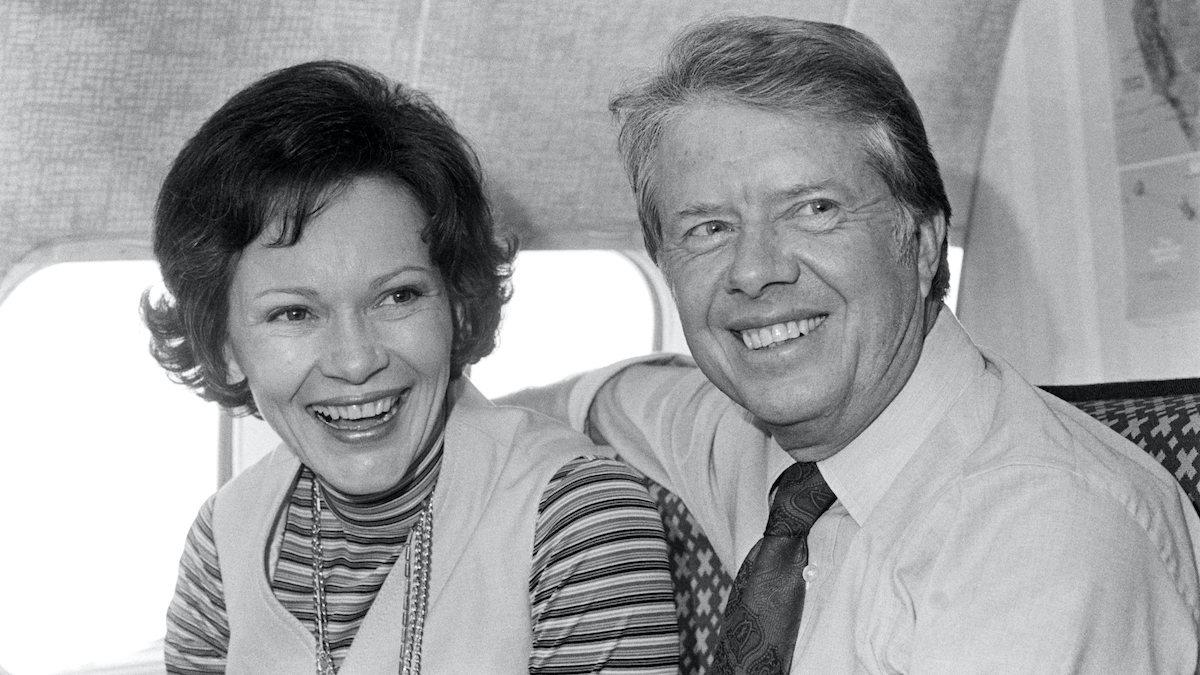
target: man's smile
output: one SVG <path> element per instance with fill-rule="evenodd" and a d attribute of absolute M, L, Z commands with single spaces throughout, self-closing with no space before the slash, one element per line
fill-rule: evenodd
<path fill-rule="evenodd" d="M 768 348 L 783 342 L 808 335 L 823 323 L 827 318 L 828 314 L 824 314 L 797 321 L 788 321 L 767 326 L 736 331 L 737 335 L 741 338 L 746 347 L 753 350 Z"/>

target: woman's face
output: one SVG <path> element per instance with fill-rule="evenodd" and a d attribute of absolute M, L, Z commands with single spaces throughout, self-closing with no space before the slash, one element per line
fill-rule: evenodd
<path fill-rule="evenodd" d="M 247 380 L 259 411 L 302 462 L 333 487 L 350 494 L 371 494 L 397 485 L 417 451 L 435 435 L 449 379 L 453 325 L 451 309 L 443 279 L 420 235 L 428 218 L 407 188 L 383 178 L 366 177 L 357 179 L 306 224 L 303 235 L 294 246 L 268 247 L 278 233 L 277 223 L 244 250 L 234 272 L 230 293 L 229 339 L 226 350 L 232 378 Z"/>

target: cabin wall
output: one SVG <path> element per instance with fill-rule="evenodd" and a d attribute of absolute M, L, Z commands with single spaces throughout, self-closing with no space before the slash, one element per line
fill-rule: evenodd
<path fill-rule="evenodd" d="M 1191 8 L 1191 32 L 1200 28 L 1196 1 L 1172 3 L 1149 0 L 1022 0 L 1015 17 L 982 155 L 967 238 L 958 314 L 976 341 L 992 347 L 1036 383 L 1049 384 L 1200 376 L 1200 222 L 1186 205 L 1200 201 L 1200 150 L 1187 138 L 1167 101 L 1153 91 L 1133 27 L 1134 10 Z M 1200 81 L 1200 60 L 1190 46 L 1200 47 L 1200 35 L 1187 36 L 1189 15 L 1165 16 L 1158 30 L 1173 30 L 1170 22 L 1186 30 L 1169 36 L 1174 57 L 1182 66 L 1180 81 L 1194 98 Z"/>

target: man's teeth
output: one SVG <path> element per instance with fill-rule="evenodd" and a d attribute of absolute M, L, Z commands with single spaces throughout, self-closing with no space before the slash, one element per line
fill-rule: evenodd
<path fill-rule="evenodd" d="M 827 314 L 798 321 L 790 321 L 759 328 L 738 331 L 747 348 L 754 349 L 759 349 L 791 339 L 807 335 L 827 319 Z"/>
<path fill-rule="evenodd" d="M 378 416 L 391 409 L 398 400 L 398 396 L 390 396 L 372 402 L 344 406 L 312 405 L 313 410 L 329 420 L 356 420 Z"/>

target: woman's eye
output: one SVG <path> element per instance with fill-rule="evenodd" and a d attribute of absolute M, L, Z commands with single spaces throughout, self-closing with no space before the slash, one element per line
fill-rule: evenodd
<path fill-rule="evenodd" d="M 411 302 L 417 298 L 419 294 L 415 289 L 409 288 L 402 288 L 390 292 L 384 299 L 384 304 L 405 304 Z"/>
<path fill-rule="evenodd" d="M 277 311 L 270 316 L 268 320 L 275 321 L 294 322 L 307 320 L 310 316 L 310 312 L 306 308 L 300 307 L 288 307 Z"/>

